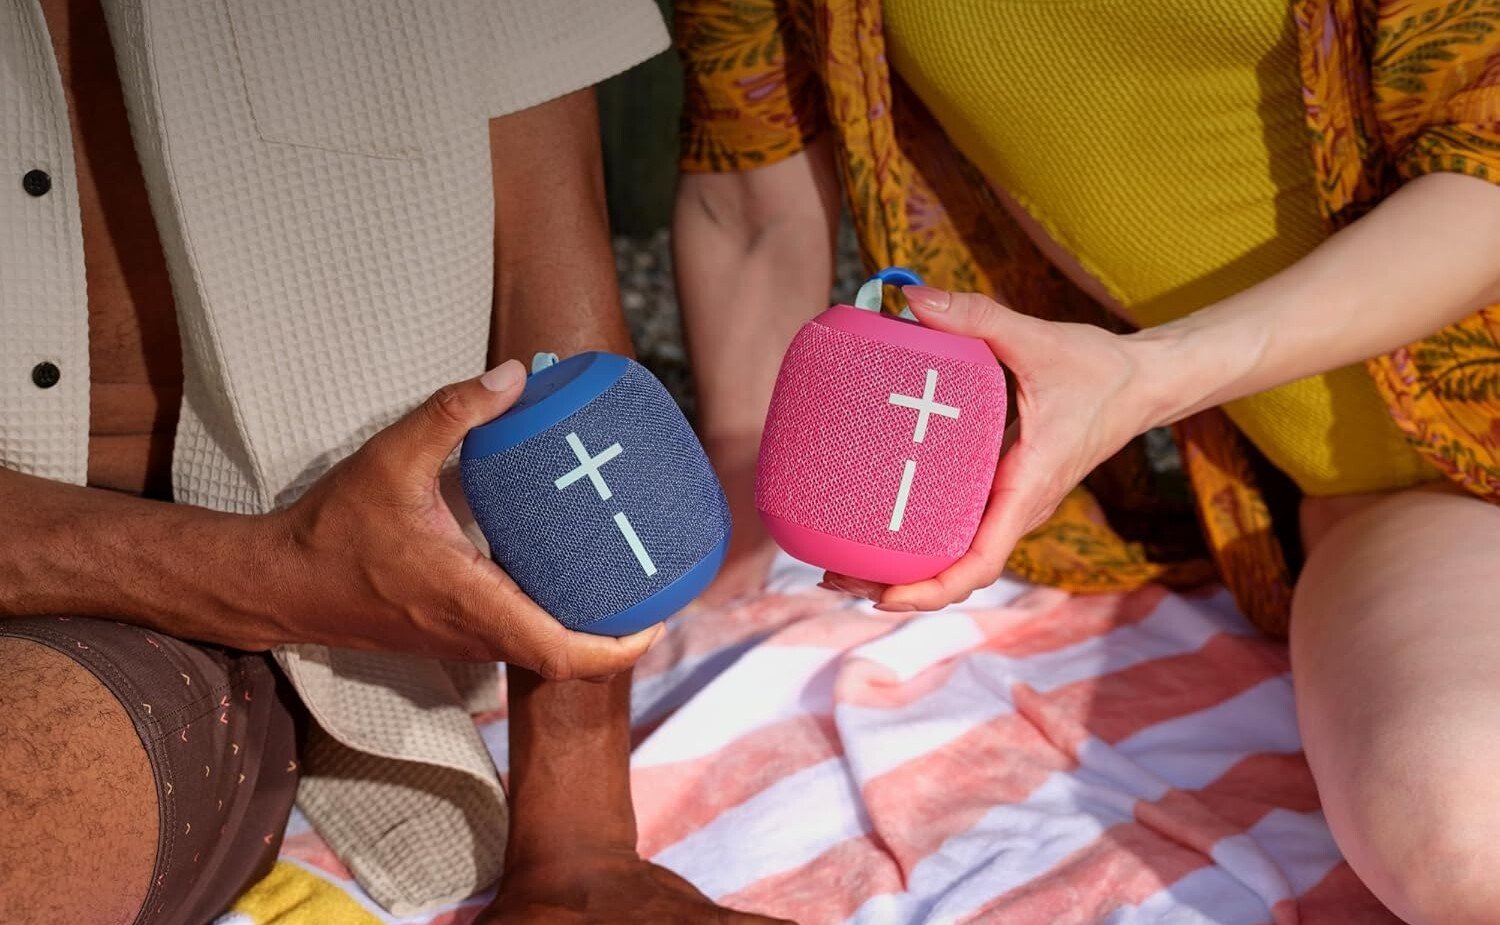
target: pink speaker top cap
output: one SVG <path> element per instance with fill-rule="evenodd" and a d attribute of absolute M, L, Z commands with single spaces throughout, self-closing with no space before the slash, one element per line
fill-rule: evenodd
<path fill-rule="evenodd" d="M 992 351 L 981 341 L 974 338 L 928 328 L 916 321 L 840 303 L 831 307 L 815 318 L 813 323 L 868 339 L 958 361 L 988 366 L 999 365 Z"/>

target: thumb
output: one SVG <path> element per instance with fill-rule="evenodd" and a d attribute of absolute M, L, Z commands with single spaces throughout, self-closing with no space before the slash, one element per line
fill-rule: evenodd
<path fill-rule="evenodd" d="M 617 638 L 569 630 L 566 644 L 547 651 L 534 670 L 548 680 L 572 680 L 577 679 L 604 680 L 629 670 L 663 635 L 665 628 L 662 623 L 628 636 Z"/>
<path fill-rule="evenodd" d="M 416 471 L 436 473 L 471 429 L 494 419 L 511 407 L 521 394 L 526 380 L 525 368 L 519 361 L 512 359 L 478 377 L 442 387 L 416 408 L 386 429 L 384 437 L 398 454 Z"/>
<path fill-rule="evenodd" d="M 986 342 L 998 357 L 1004 360 L 1007 354 L 1025 351 L 1024 344 L 1037 334 L 1044 323 L 1010 309 L 985 296 L 975 293 L 953 293 L 925 286 L 905 286 L 902 290 L 912 311 L 924 325 L 938 330 L 975 337 Z"/>
<path fill-rule="evenodd" d="M 522 592 L 506 576 L 505 584 L 515 590 L 496 599 L 495 625 L 506 627 L 501 649 L 495 653 L 499 659 L 536 672 L 549 680 L 570 680 L 608 677 L 630 669 L 660 637 L 665 627 L 661 623 L 634 634 L 618 638 L 567 629 Z"/>

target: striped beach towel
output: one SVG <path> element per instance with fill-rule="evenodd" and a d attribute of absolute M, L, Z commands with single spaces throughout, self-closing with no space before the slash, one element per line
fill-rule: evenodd
<path fill-rule="evenodd" d="M 636 672 L 633 777 L 642 851 L 726 905 L 811 923 L 1219 923 L 1223 925 L 1395 923 L 1351 873 L 1329 834 L 1298 739 L 1285 647 L 1256 636 L 1222 591 L 1185 598 L 1154 587 L 1127 595 L 1085 597 L 1003 581 L 957 608 L 915 616 L 885 614 L 816 587 L 818 572 L 783 558 L 765 595 L 736 606 L 681 616 Z M 372 903 L 304 820 L 295 817 L 277 869 L 221 920 L 222 925 L 368 925 L 375 922 L 461 925 L 474 919 L 486 896 L 420 918 L 391 918 Z M 478 719 L 500 769 L 507 763 L 504 711 Z"/>

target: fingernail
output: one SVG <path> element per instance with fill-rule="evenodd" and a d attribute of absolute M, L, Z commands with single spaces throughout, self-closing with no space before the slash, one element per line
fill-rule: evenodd
<path fill-rule="evenodd" d="M 900 602 L 893 602 L 891 603 L 880 603 L 875 605 L 875 609 L 885 612 L 894 613 L 910 613 L 916 611 L 916 606 L 908 603 Z"/>
<path fill-rule="evenodd" d="M 525 379 L 525 368 L 519 361 L 512 359 L 506 361 L 499 366 L 485 373 L 480 379 L 481 384 L 488 390 L 495 392 L 503 392 L 512 388 Z"/>
<path fill-rule="evenodd" d="M 915 309 L 931 312 L 944 312 L 950 307 L 951 296 L 948 292 L 930 287 L 913 285 L 903 287 L 902 291 L 909 305 Z"/>
<path fill-rule="evenodd" d="M 656 626 L 652 635 L 647 644 L 646 649 L 648 651 L 661 639 L 665 632 L 665 624 L 659 622 Z"/>

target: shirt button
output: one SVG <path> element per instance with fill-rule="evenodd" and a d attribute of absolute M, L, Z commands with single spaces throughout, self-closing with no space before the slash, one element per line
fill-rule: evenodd
<path fill-rule="evenodd" d="M 40 389 L 49 389 L 56 385 L 60 380 L 61 375 L 59 367 L 50 361 L 43 361 L 35 366 L 31 373 L 32 382 Z"/>
<path fill-rule="evenodd" d="M 24 174 L 22 180 L 22 186 L 25 192 L 34 197 L 41 197 L 50 191 L 52 182 L 49 174 L 39 169 L 33 169 Z"/>

